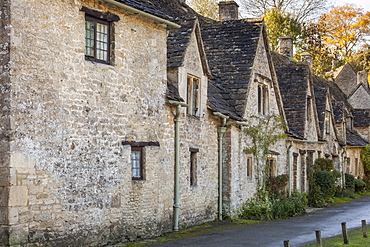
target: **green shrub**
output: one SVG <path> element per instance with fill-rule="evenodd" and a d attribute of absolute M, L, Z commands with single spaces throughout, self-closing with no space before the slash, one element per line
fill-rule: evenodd
<path fill-rule="evenodd" d="M 272 207 L 272 203 L 268 200 L 270 199 L 263 200 L 259 200 L 258 198 L 255 198 L 248 200 L 248 202 L 242 206 L 242 207 L 239 211 L 239 217 L 244 219 L 263 220 L 268 220 L 272 219 L 272 211 L 271 213 Z"/>
<path fill-rule="evenodd" d="M 355 189 L 355 177 L 353 175 L 346 173 L 345 176 L 345 185 L 347 190 L 351 190 L 354 191 Z"/>
<path fill-rule="evenodd" d="M 265 220 L 276 219 L 280 219 L 302 214 L 305 212 L 305 208 L 307 205 L 307 199 L 305 195 L 302 195 L 295 191 L 292 196 L 288 198 L 271 200 L 268 197 L 264 198 L 258 197 L 254 199 L 250 199 L 246 204 L 245 203 L 239 212 L 239 217 L 244 219 Z"/>
<path fill-rule="evenodd" d="M 334 164 L 333 160 L 325 158 L 319 158 L 315 160 L 314 167 L 314 172 L 323 171 L 329 171 L 327 172 L 334 170 Z"/>
<path fill-rule="evenodd" d="M 330 204 L 330 198 L 334 197 L 335 194 L 337 190 L 335 184 L 336 186 L 336 174 L 332 172 L 326 171 L 319 171 L 315 173 L 314 172 L 310 185 L 310 191 L 308 195 L 308 205 L 315 207 L 324 207 Z"/>
<path fill-rule="evenodd" d="M 314 207 L 324 207 L 327 205 L 326 202 L 324 194 L 321 191 L 319 186 L 314 184 L 311 187 L 311 188 L 308 195 L 308 205 Z"/>
<path fill-rule="evenodd" d="M 331 172 L 325 171 L 317 171 L 314 176 L 315 182 L 314 182 L 320 189 L 320 190 L 325 198 L 333 197 L 335 192 L 336 178 Z"/>
<path fill-rule="evenodd" d="M 305 195 L 302 195 L 296 192 L 297 193 L 293 193 L 291 197 L 282 199 L 278 199 L 273 202 L 272 209 L 272 215 L 274 219 L 281 219 L 290 217 L 298 215 L 305 213 L 305 208 L 307 205 L 307 199 Z"/>
<path fill-rule="evenodd" d="M 366 183 L 363 181 L 359 179 L 355 179 L 354 182 L 355 188 L 355 192 L 359 192 L 364 191 L 365 187 L 366 187 Z"/>

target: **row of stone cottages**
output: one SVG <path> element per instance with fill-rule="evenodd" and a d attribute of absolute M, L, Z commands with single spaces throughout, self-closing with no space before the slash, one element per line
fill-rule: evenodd
<path fill-rule="evenodd" d="M 337 170 L 361 176 L 359 151 L 369 140 L 369 109 L 359 109 L 369 103 L 369 89 L 366 81 L 357 81 L 357 75 L 348 64 L 337 76 L 338 83 L 325 81 L 312 74 L 309 62 L 301 63 L 293 62 L 291 40 L 282 38 L 281 47 L 283 55 L 270 52 L 263 21 L 259 19 L 237 19 L 237 5 L 233 2 L 220 2 L 221 21 L 214 21 L 199 16 L 181 0 L 47 0 L 41 1 L 5 0 L 0 2 L 1 9 L 0 96 L 1 127 L 0 198 L 0 246 L 91 246 L 150 237 L 169 231 L 213 220 L 223 212 L 235 216 L 242 204 L 256 193 L 256 179 L 258 169 L 254 156 L 242 152 L 251 141 L 242 128 L 252 116 L 266 117 L 277 114 L 284 119 L 289 137 L 279 141 L 271 148 L 268 160 L 271 175 L 290 174 L 289 190 L 307 191 L 307 169 L 318 156 L 335 159 Z M 350 80 L 354 88 L 344 91 Z"/>

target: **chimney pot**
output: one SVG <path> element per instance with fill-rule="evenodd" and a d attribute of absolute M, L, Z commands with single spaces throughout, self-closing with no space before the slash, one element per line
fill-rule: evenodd
<path fill-rule="evenodd" d="M 292 37 L 288 36 L 284 36 L 279 38 L 279 53 L 288 57 L 291 58 L 293 57 L 293 41 Z"/>
<path fill-rule="evenodd" d="M 238 18 L 239 13 L 238 12 L 239 5 L 234 1 L 222 1 L 218 3 L 219 7 L 219 20 L 222 21 L 233 20 L 237 20 Z"/>
<path fill-rule="evenodd" d="M 361 84 L 361 83 L 365 85 L 366 87 L 368 84 L 368 75 L 366 71 L 359 71 L 357 74 L 357 84 Z"/>
<path fill-rule="evenodd" d="M 304 63 L 308 64 L 311 69 L 312 69 L 313 63 L 313 58 L 312 54 L 311 54 L 307 52 L 303 52 L 302 54 L 301 52 L 301 61 Z"/>

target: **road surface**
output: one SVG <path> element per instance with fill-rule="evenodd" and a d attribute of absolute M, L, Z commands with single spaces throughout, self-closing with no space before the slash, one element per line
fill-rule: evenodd
<path fill-rule="evenodd" d="M 347 228 L 350 229 L 361 227 L 361 220 L 366 220 L 367 223 L 370 223 L 370 195 L 362 198 L 353 200 L 344 204 L 316 211 L 316 212 L 289 219 L 255 224 L 237 228 L 227 229 L 216 232 L 174 240 L 158 244 L 148 245 L 154 247 L 175 247 L 189 246 L 194 247 L 198 246 L 207 247 L 276 247 L 283 246 L 283 240 L 289 240 L 291 247 L 297 247 L 310 242 L 315 241 L 315 231 L 321 230 L 322 238 L 330 237 L 341 234 L 342 229 L 341 226 L 342 221 L 347 223 Z"/>

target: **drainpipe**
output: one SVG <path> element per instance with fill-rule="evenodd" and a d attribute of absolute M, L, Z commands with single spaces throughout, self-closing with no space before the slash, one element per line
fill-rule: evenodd
<path fill-rule="evenodd" d="M 188 105 L 182 102 L 174 101 L 171 100 L 167 102 L 175 106 L 176 106 L 176 112 L 174 120 L 175 126 L 175 163 L 174 194 L 174 228 L 173 226 L 174 231 L 178 231 L 179 229 L 179 210 L 180 206 L 179 199 L 179 168 L 180 144 L 179 140 L 180 140 L 179 130 L 180 120 L 180 113 L 181 107 L 187 107 Z"/>
<path fill-rule="evenodd" d="M 347 146 L 344 146 L 342 154 L 341 153 L 342 159 L 342 188 L 346 187 L 345 186 L 345 164 L 344 155 L 346 154 L 346 150 Z"/>
<path fill-rule="evenodd" d="M 290 198 L 291 194 L 291 186 L 292 180 L 291 176 L 292 178 L 291 169 L 290 154 L 290 148 L 291 150 L 293 141 L 290 141 L 290 145 L 288 146 L 287 153 L 288 170 L 289 174 L 289 179 L 288 194 Z"/>
<path fill-rule="evenodd" d="M 222 192 L 223 192 L 222 188 L 223 182 L 223 162 L 222 149 L 223 137 L 226 131 L 227 127 L 227 120 L 229 117 L 219 112 L 214 112 L 213 114 L 220 117 L 221 119 L 221 123 L 218 127 L 218 178 L 219 178 L 218 185 L 218 194 L 219 192 L 218 199 L 218 219 L 222 221 L 223 203 L 223 197 Z"/>

